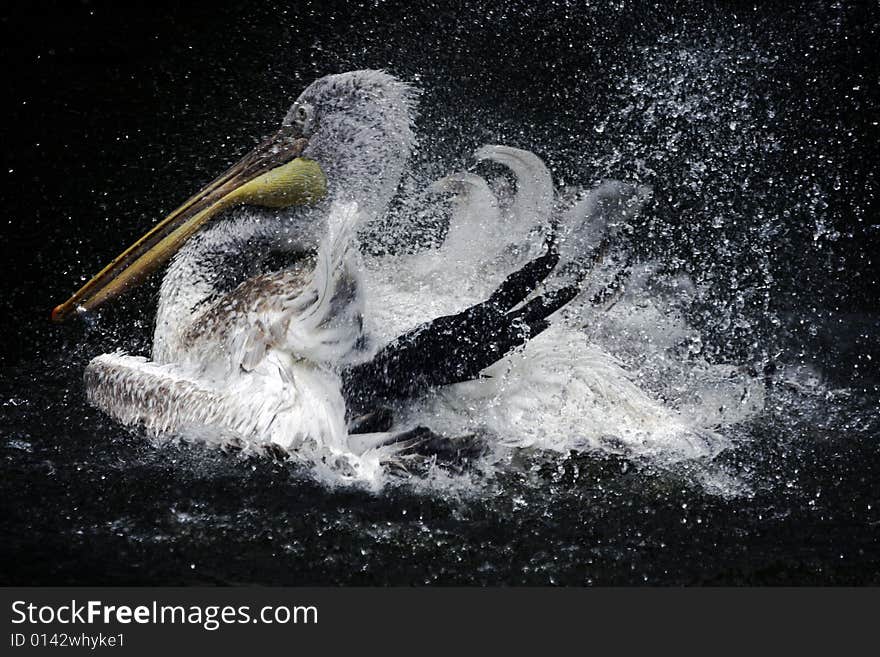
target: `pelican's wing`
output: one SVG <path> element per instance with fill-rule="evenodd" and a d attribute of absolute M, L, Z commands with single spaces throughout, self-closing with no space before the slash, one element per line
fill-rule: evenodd
<path fill-rule="evenodd" d="M 249 371 L 261 363 L 270 349 L 288 353 L 293 357 L 318 362 L 335 362 L 351 352 L 361 335 L 363 304 L 356 249 L 353 242 L 353 231 L 359 210 L 355 204 L 336 204 L 331 209 L 327 231 L 315 258 L 302 261 L 292 268 L 251 278 L 214 303 L 187 332 L 187 341 L 206 345 L 196 350 L 206 362 L 215 354 L 220 362 Z"/>

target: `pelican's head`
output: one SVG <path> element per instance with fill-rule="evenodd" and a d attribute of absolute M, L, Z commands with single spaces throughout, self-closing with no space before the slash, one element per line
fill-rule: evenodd
<path fill-rule="evenodd" d="M 383 71 L 361 70 L 320 78 L 309 86 L 294 103 L 284 120 L 283 125 L 293 127 L 309 141 L 302 155 L 318 163 L 326 175 L 329 195 L 357 201 L 362 212 L 369 215 L 383 210 L 394 193 L 413 144 L 412 117 L 415 94 L 412 88 Z"/>
<path fill-rule="evenodd" d="M 414 141 L 411 123 L 415 95 L 410 87 L 383 71 L 364 70 L 323 77 L 311 84 L 291 107 L 278 130 L 220 176 L 189 199 L 114 260 L 64 303 L 53 309 L 53 321 L 63 321 L 79 311 L 91 310 L 137 284 L 167 261 L 185 242 L 211 219 L 226 209 L 241 205 L 253 205 L 281 209 L 316 203 L 327 196 L 357 201 L 366 216 L 382 211 L 395 191 Z"/>

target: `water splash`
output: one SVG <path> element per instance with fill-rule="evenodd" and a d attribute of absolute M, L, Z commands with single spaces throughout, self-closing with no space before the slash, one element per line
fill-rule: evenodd
<path fill-rule="evenodd" d="M 702 357 L 700 332 L 688 324 L 684 311 L 695 297 L 695 286 L 684 274 L 668 275 L 657 261 L 631 266 L 626 250 L 618 247 L 603 266 L 591 271 L 578 298 L 554 318 L 554 326 L 484 372 L 480 379 L 448 387 L 398 409 L 401 427 L 423 424 L 450 436 L 476 432 L 486 435 L 495 446 L 491 460 L 501 462 L 504 450 L 533 447 L 564 455 L 570 451 L 619 454 L 665 466 L 686 462 L 708 463 L 730 444 L 723 429 L 761 413 L 764 401 L 762 381 L 736 365 L 713 363 Z M 496 161 L 511 166 L 516 185 L 499 185 L 471 172 L 445 176 L 427 187 L 453 193 L 445 218 L 445 239 L 439 248 L 401 255 L 366 258 L 367 329 L 380 343 L 435 317 L 455 313 L 485 298 L 510 271 L 541 246 L 543 235 L 534 222 L 535 215 L 558 225 L 563 272 L 606 237 L 632 229 L 639 222 L 638 210 L 650 195 L 649 189 L 609 181 L 592 190 L 570 187 L 554 195 L 547 170 L 537 156 L 514 149 L 484 146 L 475 153 L 478 160 L 502 151 Z M 398 230 L 406 232 L 407 219 L 417 223 L 427 211 L 417 203 L 437 202 L 419 195 L 406 206 L 410 217 L 396 217 Z M 602 296 L 611 280 L 621 288 L 614 295 Z M 714 487 L 729 491 L 743 487 L 717 481 Z M 632 268 L 627 284 L 614 276 Z M 373 227 L 374 234 L 389 228 L 382 224 Z"/>

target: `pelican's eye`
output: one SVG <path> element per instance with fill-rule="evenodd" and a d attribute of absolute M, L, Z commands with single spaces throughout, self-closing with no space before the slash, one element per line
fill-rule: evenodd
<path fill-rule="evenodd" d="M 297 126 L 305 134 L 311 129 L 313 121 L 314 114 L 312 106 L 307 103 L 295 103 L 286 117 L 285 124 Z"/>

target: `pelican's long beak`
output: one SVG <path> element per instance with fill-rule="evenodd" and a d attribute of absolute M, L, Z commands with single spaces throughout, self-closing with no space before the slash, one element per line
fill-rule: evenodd
<path fill-rule="evenodd" d="M 62 322 L 78 311 L 91 310 L 137 284 L 163 264 L 201 227 L 215 214 L 236 205 L 251 204 L 278 208 L 315 202 L 326 194 L 326 176 L 315 161 L 300 157 L 308 142 L 289 127 L 285 126 L 175 210 L 103 269 L 69 299 L 54 309 L 51 315 L 53 321 Z"/>

